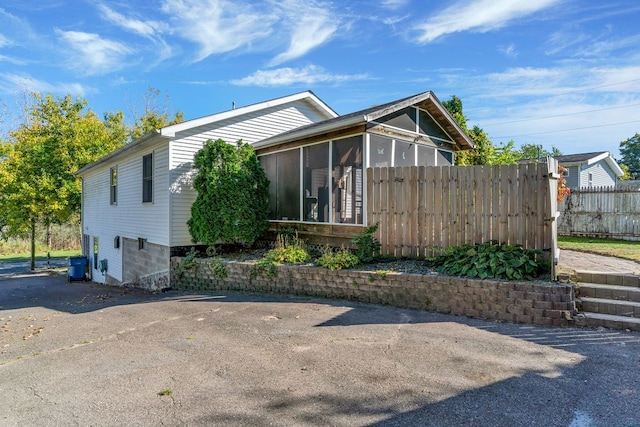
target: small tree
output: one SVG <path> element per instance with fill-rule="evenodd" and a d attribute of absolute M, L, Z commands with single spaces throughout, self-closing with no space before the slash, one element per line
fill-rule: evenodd
<path fill-rule="evenodd" d="M 106 114 L 104 122 L 89 108 L 86 100 L 68 95 L 61 98 L 33 93 L 25 107 L 23 124 L 9 133 L 9 140 L 0 144 L 0 215 L 3 225 L 3 233 L 9 236 L 31 234 L 31 269 L 35 269 L 35 238 L 36 224 L 48 227 L 52 224 L 65 222 L 80 213 L 81 191 L 81 182 L 74 174 L 79 169 L 121 146 L 126 132 L 121 112 Z"/>
<path fill-rule="evenodd" d="M 198 193 L 191 209 L 191 217 L 187 224 L 194 243 L 199 242 L 209 245 L 233 243 L 250 246 L 269 229 L 267 220 L 269 196 L 268 188 L 269 182 L 251 146 L 240 141 L 234 146 L 220 139 L 215 141 L 208 140 L 202 149 L 195 155 L 194 164 L 197 173 L 194 180 L 194 187 Z"/>
<path fill-rule="evenodd" d="M 636 133 L 635 135 L 621 142 L 619 146 L 621 157 L 621 163 L 627 166 L 628 170 L 628 174 L 631 179 L 640 179 L 640 134 Z"/>

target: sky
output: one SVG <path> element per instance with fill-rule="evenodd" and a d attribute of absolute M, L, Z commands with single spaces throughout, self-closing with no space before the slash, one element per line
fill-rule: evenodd
<path fill-rule="evenodd" d="M 640 3 L 636 0 L 359 0 L 342 1 L 304 0 L 5 0 L 0 3 L 0 122 L 3 134 L 19 124 L 25 93 L 35 91 L 45 94 L 82 96 L 97 114 L 122 110 L 129 121 L 139 116 L 149 87 L 161 91 L 159 100 L 170 112 L 181 111 L 188 120 L 246 105 L 309 90 L 342 115 L 430 90 L 443 102 L 456 94 L 462 101 L 469 125 L 483 128 L 494 143 L 541 144 L 547 151 L 556 146 L 563 154 L 609 151 L 618 159 L 620 142 L 640 131 Z"/>

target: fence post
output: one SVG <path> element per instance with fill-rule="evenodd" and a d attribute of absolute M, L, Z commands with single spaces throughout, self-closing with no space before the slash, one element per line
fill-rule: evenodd
<path fill-rule="evenodd" d="M 548 156 L 546 161 L 549 187 L 550 207 L 549 211 L 545 213 L 550 222 L 549 232 L 550 234 L 550 250 L 551 272 L 551 280 L 557 280 L 557 268 L 559 260 L 559 250 L 557 246 L 557 229 L 559 213 L 558 210 L 558 182 L 559 177 L 558 170 L 558 161 L 552 157 Z"/>

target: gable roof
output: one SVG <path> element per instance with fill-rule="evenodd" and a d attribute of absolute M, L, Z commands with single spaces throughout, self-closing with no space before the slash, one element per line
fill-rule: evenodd
<path fill-rule="evenodd" d="M 159 129 L 162 136 L 174 137 L 177 132 L 213 123 L 253 112 L 280 105 L 301 100 L 306 100 L 309 102 L 328 118 L 338 117 L 338 115 L 334 110 L 321 100 L 310 90 L 278 98 L 233 109 L 199 118 L 194 119 Z"/>
<path fill-rule="evenodd" d="M 130 152 L 132 153 L 163 140 L 168 141 L 175 136 L 178 132 L 203 126 L 231 118 L 237 117 L 269 108 L 278 106 L 297 101 L 304 100 L 308 102 L 329 119 L 339 115 L 311 91 L 302 92 L 229 110 L 211 115 L 185 121 L 177 124 L 164 127 L 150 132 L 114 151 L 92 163 L 85 166 L 76 172 L 75 175 L 81 176 L 92 169 L 115 158 L 119 158 Z"/>
<path fill-rule="evenodd" d="M 461 148 L 474 148 L 474 143 L 470 138 L 455 121 L 437 98 L 433 92 L 428 91 L 405 98 L 330 119 L 291 130 L 255 143 L 254 148 L 258 149 L 293 141 L 325 133 L 339 130 L 373 122 L 382 117 L 411 106 L 417 105 L 428 111 Z"/>
<path fill-rule="evenodd" d="M 625 174 L 608 150 L 602 152 L 598 152 L 582 153 L 567 155 L 555 156 L 555 159 L 564 166 L 575 164 L 582 164 L 591 165 L 603 160 L 605 161 L 617 176 L 621 176 Z"/>

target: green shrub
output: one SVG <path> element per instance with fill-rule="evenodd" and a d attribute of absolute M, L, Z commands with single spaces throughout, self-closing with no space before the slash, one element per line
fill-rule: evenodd
<path fill-rule="evenodd" d="M 228 277 L 228 275 L 226 267 L 223 263 L 221 257 L 213 257 L 210 262 L 210 268 L 212 273 L 214 277 L 220 279 L 224 279 Z"/>
<path fill-rule="evenodd" d="M 269 277 L 275 277 L 277 274 L 276 265 L 285 263 L 290 264 L 301 263 L 309 261 L 311 257 L 303 240 L 298 237 L 297 232 L 293 235 L 288 233 L 278 234 L 275 247 L 266 253 L 255 265 L 252 271 L 252 277 L 256 277 L 259 273 L 264 273 Z"/>
<path fill-rule="evenodd" d="M 381 245 L 373 235 L 378 230 L 378 222 L 374 225 L 365 229 L 361 235 L 353 239 L 352 242 L 356 247 L 356 255 L 361 263 L 368 263 L 373 261 L 379 254 Z"/>
<path fill-rule="evenodd" d="M 526 250 L 520 245 L 512 245 L 500 244 L 494 240 L 480 244 L 472 245 L 464 245 L 447 249 L 444 253 L 427 260 L 430 266 L 435 268 L 442 273 L 458 276 L 463 276 L 483 279 L 488 278 L 495 278 L 513 280 L 531 280 L 548 268 L 548 262 L 542 258 L 540 251 Z"/>
<path fill-rule="evenodd" d="M 275 262 L 273 260 L 266 257 L 263 257 L 255 263 L 251 271 L 250 276 L 251 278 L 255 278 L 261 274 L 265 274 L 267 277 L 274 278 L 277 276 L 277 271 Z"/>
<path fill-rule="evenodd" d="M 198 265 L 196 258 L 199 252 L 195 248 L 191 248 L 190 252 L 189 252 L 175 270 L 175 274 L 176 274 L 178 278 L 182 278 L 186 270 L 190 270 L 197 269 Z"/>
<path fill-rule="evenodd" d="M 317 265 L 323 267 L 327 268 L 333 271 L 348 268 L 353 268 L 359 264 L 359 258 L 348 249 L 343 247 L 337 251 L 333 251 L 327 247 L 323 252 L 322 256 L 316 260 Z"/>
<path fill-rule="evenodd" d="M 204 146 L 194 157 L 194 167 L 197 172 L 193 184 L 198 193 L 191 209 L 191 217 L 187 222 L 189 231 L 193 241 L 209 245 L 224 244 L 238 244 L 250 246 L 268 230 L 267 218 L 269 207 L 269 183 L 251 145 L 239 142 L 234 146 L 218 138 L 215 142 L 208 140 Z"/>
<path fill-rule="evenodd" d="M 306 262 L 310 260 L 311 257 L 303 240 L 298 237 L 297 233 L 292 236 L 280 234 L 278 235 L 275 248 L 267 252 L 265 258 L 272 260 L 275 264 L 289 263 L 289 264 Z"/>

